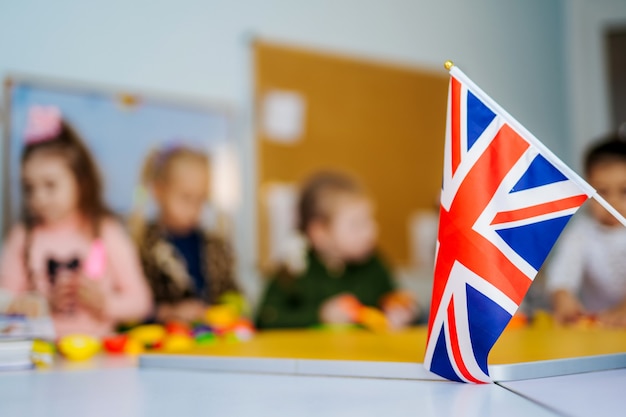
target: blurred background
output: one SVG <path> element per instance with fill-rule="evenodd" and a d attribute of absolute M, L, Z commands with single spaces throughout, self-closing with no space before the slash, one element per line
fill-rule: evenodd
<path fill-rule="evenodd" d="M 250 299 L 256 299 L 262 286 L 262 273 L 287 253 L 294 222 L 292 210 L 299 180 L 319 168 L 340 168 L 359 175 L 377 202 L 381 246 L 403 283 L 426 296 L 436 233 L 436 207 L 441 174 L 448 76 L 442 65 L 448 58 L 575 170 L 580 170 L 580 153 L 591 140 L 619 126 L 626 118 L 626 2 L 622 0 L 442 0 L 334 0 L 132 1 L 24 0 L 0 2 L 0 75 L 5 81 L 3 107 L 4 146 L 2 150 L 3 234 L 16 215 L 16 163 L 19 153 L 20 121 L 28 104 L 41 100 L 58 104 L 85 136 L 105 173 L 108 202 L 123 215 L 131 208 L 140 154 L 163 141 L 186 140 L 214 155 L 214 198 L 207 222 L 231 235 L 237 251 L 239 279 Z"/>

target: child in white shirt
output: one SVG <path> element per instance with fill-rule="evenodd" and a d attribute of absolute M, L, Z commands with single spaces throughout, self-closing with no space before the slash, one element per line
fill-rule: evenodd
<path fill-rule="evenodd" d="M 589 216 L 579 216 L 564 232 L 547 267 L 547 289 L 551 297 L 556 321 L 560 323 L 572 323 L 585 316 L 593 315 L 604 325 L 619 327 L 626 327 L 626 228 L 616 219 L 594 200 L 590 200 L 588 208 Z M 585 158 L 585 174 L 588 182 L 622 215 L 626 215 L 626 138 L 621 138 L 616 134 L 590 147 Z"/>

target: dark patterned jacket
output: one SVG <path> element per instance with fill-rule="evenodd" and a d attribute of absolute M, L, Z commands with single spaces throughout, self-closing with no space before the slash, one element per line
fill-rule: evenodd
<path fill-rule="evenodd" d="M 149 224 L 146 229 L 139 249 L 144 272 L 150 284 L 156 304 L 166 303 L 173 304 L 189 298 L 195 298 L 194 284 L 186 269 L 185 260 L 175 247 L 165 239 L 161 228 L 155 224 Z M 203 301 L 209 304 L 215 304 L 221 295 L 228 291 L 240 292 L 234 280 L 234 261 L 231 248 L 223 239 L 205 232 L 203 242 L 204 247 L 202 261 L 203 275 L 207 283 L 205 287 L 209 291 L 202 294 Z"/>

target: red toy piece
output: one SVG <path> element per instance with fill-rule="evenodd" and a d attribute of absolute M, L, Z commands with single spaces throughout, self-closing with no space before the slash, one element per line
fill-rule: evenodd
<path fill-rule="evenodd" d="M 190 326 L 183 322 L 177 321 L 171 321 L 173 322 L 168 322 L 165 326 L 166 333 L 170 335 L 174 335 L 175 334 L 189 336 L 193 334 L 193 332 Z"/>
<path fill-rule="evenodd" d="M 123 334 L 108 336 L 103 339 L 103 345 L 106 352 L 113 354 L 120 354 L 124 353 L 127 344 L 129 339 L 127 335 Z"/>

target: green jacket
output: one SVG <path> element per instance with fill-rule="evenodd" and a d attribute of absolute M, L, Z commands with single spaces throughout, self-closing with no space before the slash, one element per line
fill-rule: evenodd
<path fill-rule="evenodd" d="M 258 310 L 256 324 L 258 328 L 289 328 L 308 327 L 320 323 L 319 312 L 321 305 L 328 299 L 341 293 L 350 293 L 357 297 L 363 305 L 375 307 L 379 306 L 380 298 L 395 288 L 390 272 L 378 255 L 374 255 L 361 263 L 348 264 L 340 275 L 334 275 L 328 271 L 317 255 L 312 251 L 308 254 L 306 270 L 296 277 L 283 278 L 276 276 L 270 281 Z"/>

